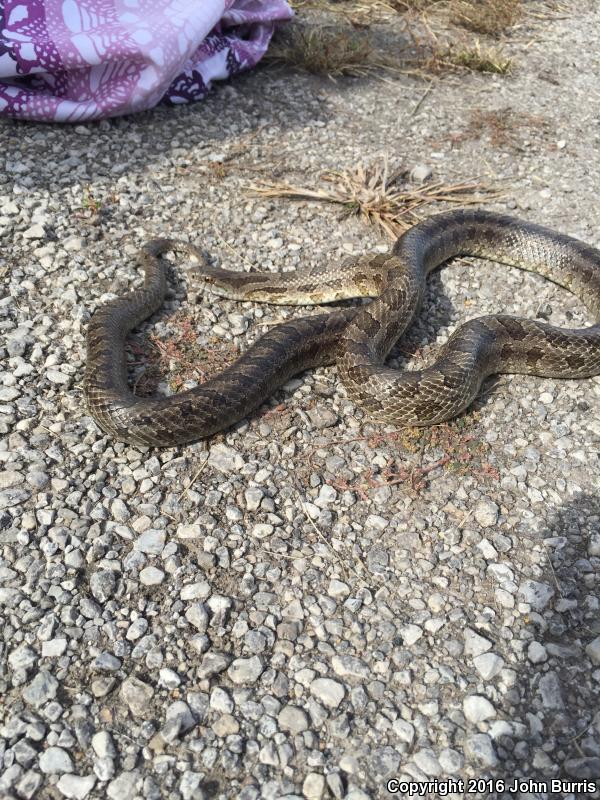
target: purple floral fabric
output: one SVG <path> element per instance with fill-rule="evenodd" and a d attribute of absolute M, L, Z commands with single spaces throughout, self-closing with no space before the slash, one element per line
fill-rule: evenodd
<path fill-rule="evenodd" d="M 191 102 L 205 97 L 213 80 L 223 79 L 254 66 L 266 51 L 276 23 L 291 18 L 292 12 L 286 0 L 172 0 L 166 3 L 155 0 L 0 0 L 0 115 L 42 121 L 77 122 L 145 110 L 161 101 L 173 104 Z"/>

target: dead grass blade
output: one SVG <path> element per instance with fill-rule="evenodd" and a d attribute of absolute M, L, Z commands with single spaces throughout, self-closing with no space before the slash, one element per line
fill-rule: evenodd
<path fill-rule="evenodd" d="M 474 180 L 454 183 L 434 182 L 415 187 L 406 182 L 406 170 L 390 168 L 387 158 L 379 162 L 367 167 L 360 165 L 352 171 L 337 171 L 324 173 L 321 178 L 330 188 L 311 188 L 282 183 L 276 184 L 251 184 L 248 189 L 256 196 L 267 197 L 283 197 L 332 203 L 342 206 L 345 215 L 355 214 L 365 219 L 367 223 L 382 229 L 393 240 L 423 218 L 423 212 L 429 205 L 442 204 L 476 205 L 501 196 L 504 192 Z"/>
<path fill-rule="evenodd" d="M 432 74 L 441 74 L 459 70 L 464 70 L 502 74 L 507 74 L 512 68 L 512 59 L 505 56 L 501 48 L 484 44 L 477 38 L 467 41 L 462 36 L 458 39 L 438 36 L 431 27 L 425 26 L 419 31 L 409 27 L 408 32 L 412 39 L 415 56 L 405 61 L 405 66 L 412 66 L 413 73 L 425 77 Z"/>
<path fill-rule="evenodd" d="M 517 22 L 522 13 L 522 0 L 455 0 L 451 5 L 451 19 L 454 23 L 477 33 L 492 36 L 498 36 Z"/>
<path fill-rule="evenodd" d="M 535 8 L 527 7 L 524 10 L 525 15 L 533 20 L 544 21 L 549 21 L 569 18 L 572 12 L 568 4 L 559 0 L 542 0 Z"/>

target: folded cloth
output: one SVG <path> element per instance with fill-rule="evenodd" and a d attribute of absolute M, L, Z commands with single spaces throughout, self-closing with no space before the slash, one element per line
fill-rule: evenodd
<path fill-rule="evenodd" d="M 145 110 L 161 102 L 186 103 L 201 99 L 207 94 L 212 80 L 223 79 L 255 65 L 267 50 L 276 22 L 290 19 L 293 13 L 285 0 L 129 0 L 0 0 L 0 115 L 42 121 L 77 122 Z"/>

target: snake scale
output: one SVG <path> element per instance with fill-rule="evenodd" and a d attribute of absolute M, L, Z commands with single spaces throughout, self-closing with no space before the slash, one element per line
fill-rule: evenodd
<path fill-rule="evenodd" d="M 562 378 L 583 378 L 600 374 L 600 251 L 582 242 L 539 225 L 480 210 L 459 210 L 434 215 L 405 232 L 396 242 L 390 253 L 353 258 L 331 268 L 320 266 L 276 274 L 231 272 L 205 264 L 199 269 L 202 282 L 215 293 L 232 299 L 292 305 L 320 304 L 356 297 L 374 297 L 369 304 L 291 320 L 273 327 L 230 366 L 197 387 L 169 397 L 137 398 L 128 386 L 125 344 L 128 332 L 160 307 L 166 293 L 166 267 L 159 255 L 173 248 L 200 254 L 193 246 L 162 238 L 148 243 L 141 252 L 146 277 L 143 286 L 100 307 L 89 322 L 85 392 L 89 411 L 102 429 L 121 441 L 148 446 L 171 446 L 200 439 L 230 426 L 246 416 L 292 376 L 309 368 L 336 363 L 349 397 L 379 421 L 404 426 L 431 425 L 449 419 L 465 409 L 476 396 L 484 379 L 492 373 L 521 373 Z M 437 361 L 426 369 L 403 372 L 384 366 L 387 354 L 412 321 L 423 300 L 428 273 L 456 255 L 477 256 L 538 273 L 575 293 L 586 305 L 596 321 L 590 328 L 566 330 L 539 321 L 500 314 L 472 319 L 457 329 L 442 348 Z"/>

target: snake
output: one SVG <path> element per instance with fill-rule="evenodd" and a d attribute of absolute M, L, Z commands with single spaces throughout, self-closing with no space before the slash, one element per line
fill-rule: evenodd
<path fill-rule="evenodd" d="M 171 239 L 154 239 L 142 247 L 139 258 L 144 269 L 144 284 L 99 306 L 88 324 L 84 392 L 89 412 L 101 429 L 118 440 L 146 447 L 168 447 L 193 442 L 227 429 L 249 415 L 290 378 L 308 369 L 335 364 L 348 396 L 375 421 L 402 427 L 436 425 L 460 414 L 475 400 L 486 377 L 500 372 L 558 378 L 587 378 L 600 375 L 600 250 L 581 241 L 538 224 L 480 209 L 458 209 L 433 215 L 411 227 L 396 240 L 390 252 L 350 257 L 333 266 L 323 262 L 278 273 L 230 270 L 211 265 L 197 246 Z M 161 307 L 166 294 L 168 263 L 162 255 L 181 248 L 199 259 L 193 273 L 209 291 L 229 299 L 288 305 L 319 305 L 360 297 L 371 301 L 285 321 L 269 329 L 232 364 L 193 388 L 168 396 L 138 397 L 128 385 L 126 342 L 129 332 Z M 397 370 L 385 364 L 389 352 L 410 325 L 423 302 L 428 273 L 457 256 L 473 256 L 540 274 L 575 294 L 585 305 L 595 321 L 588 328 L 564 329 L 539 320 L 499 314 L 473 318 L 456 329 L 441 348 L 435 363 L 423 369 Z"/>

